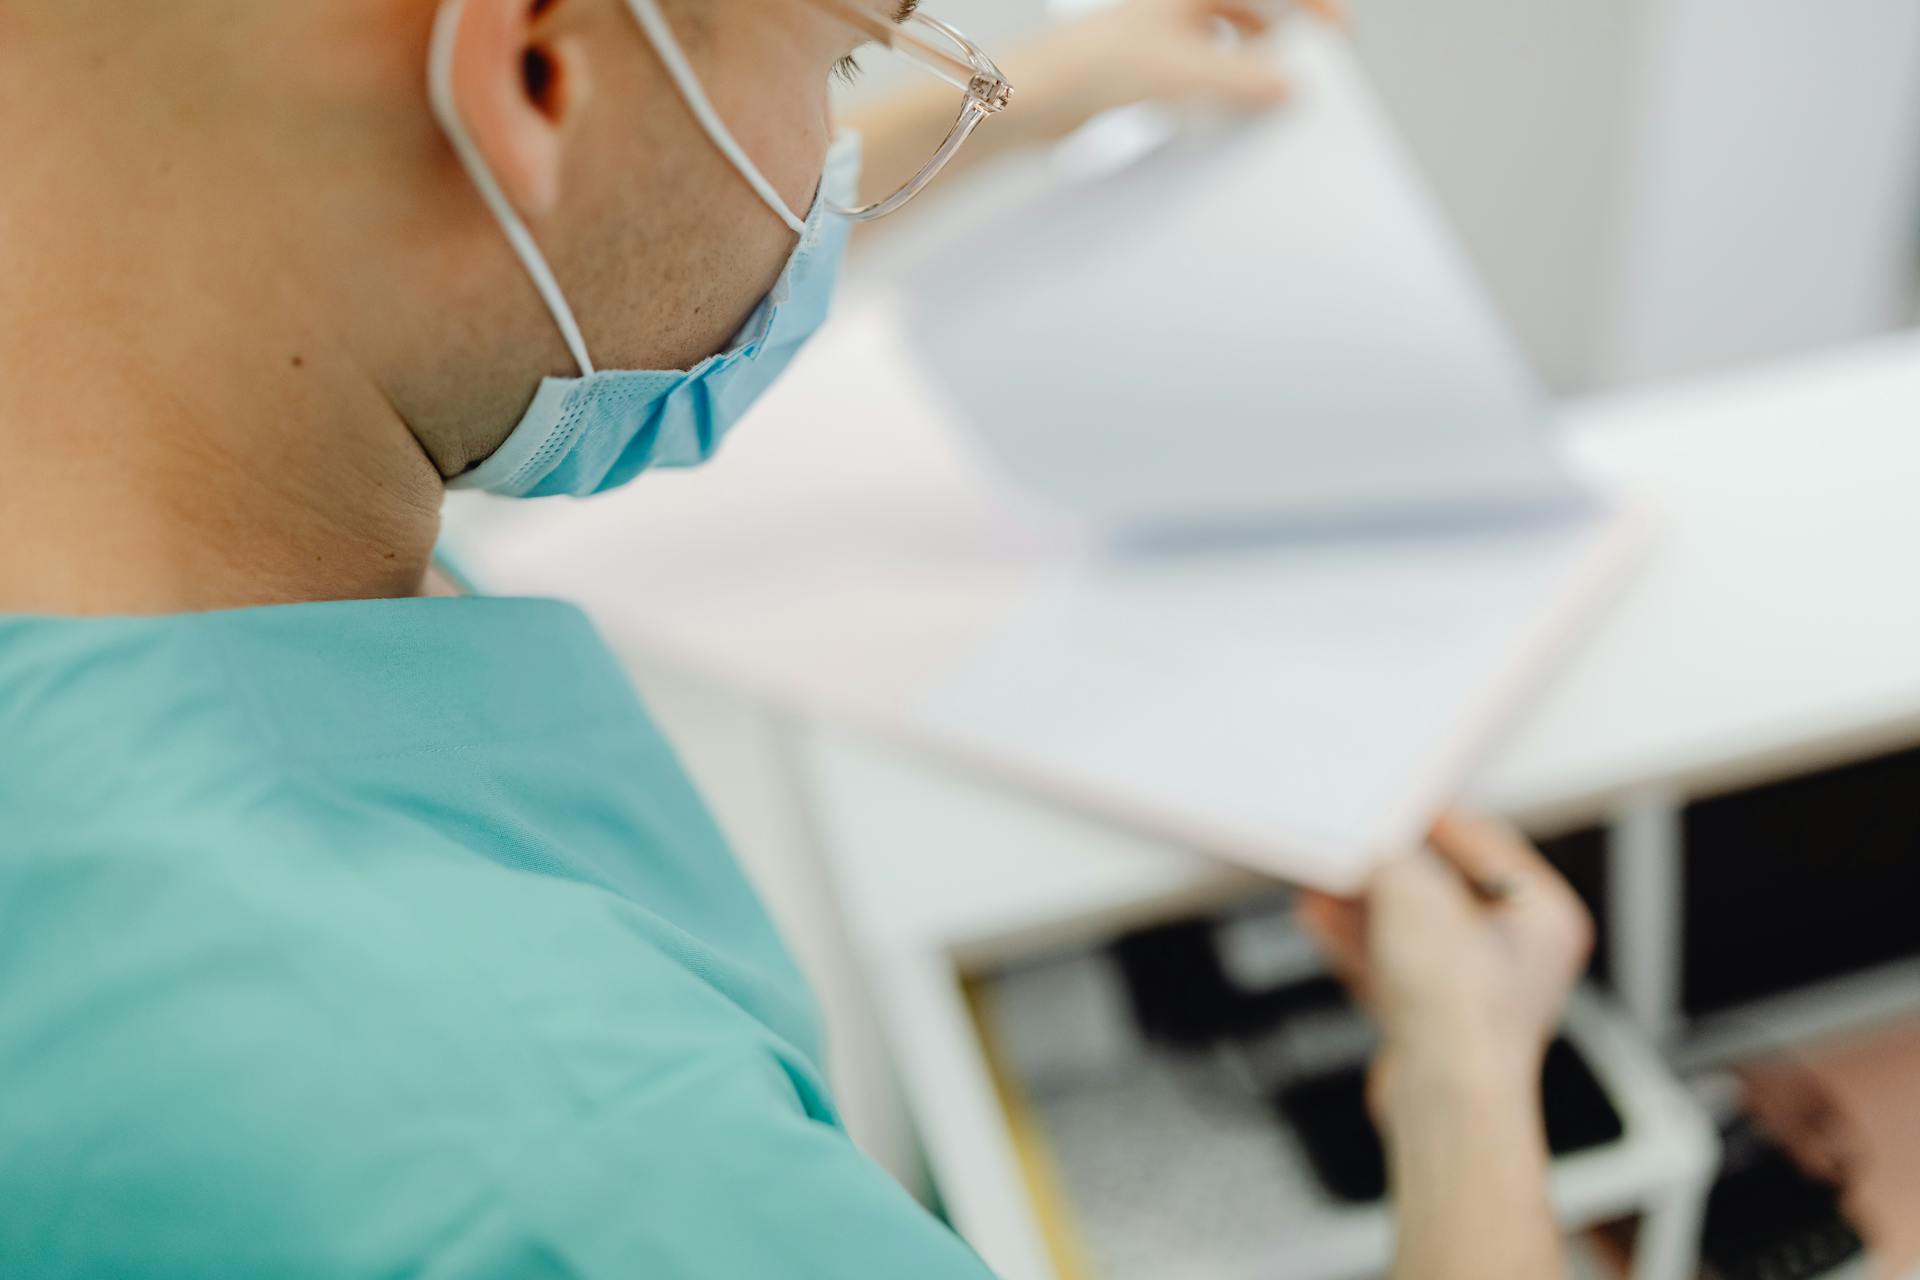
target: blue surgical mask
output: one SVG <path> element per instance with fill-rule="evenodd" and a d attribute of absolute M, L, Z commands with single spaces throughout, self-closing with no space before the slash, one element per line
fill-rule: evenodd
<path fill-rule="evenodd" d="M 451 481 L 450 488 L 480 490 L 511 497 L 584 496 L 618 488 L 651 468 L 693 466 L 710 458 L 722 439 L 824 323 L 848 240 L 851 223 L 833 210 L 855 204 L 861 159 L 857 135 L 843 133 L 833 146 L 811 211 L 804 220 L 795 216 L 733 138 L 713 108 L 653 0 L 626 0 L 691 111 L 718 150 L 799 240 L 775 285 L 725 351 L 684 371 L 597 370 L 570 305 L 528 228 L 505 194 L 459 115 L 453 89 L 454 52 L 464 0 L 445 0 L 436 25 L 430 71 L 431 98 L 441 126 L 552 314 L 580 371 L 579 377 L 545 379 L 517 427 L 495 454 L 477 468 Z"/>

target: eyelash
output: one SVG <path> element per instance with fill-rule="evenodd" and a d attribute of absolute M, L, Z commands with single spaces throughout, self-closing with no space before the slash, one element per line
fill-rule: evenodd
<path fill-rule="evenodd" d="M 851 85 L 857 81 L 861 73 L 861 68 L 855 55 L 850 54 L 841 58 L 834 66 L 832 73 L 842 84 Z"/>

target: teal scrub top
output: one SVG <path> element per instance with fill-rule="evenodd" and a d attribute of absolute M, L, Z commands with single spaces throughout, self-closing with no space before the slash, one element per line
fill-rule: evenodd
<path fill-rule="evenodd" d="M 327 604 L 141 620 L 0 619 L 0 1275 L 11 1277 L 672 1277 L 984 1280 L 983 1264 L 855 1149 L 839 1126 L 823 1072 L 816 1013 L 793 964 L 680 767 L 586 619 L 555 602 L 469 599 Z"/>

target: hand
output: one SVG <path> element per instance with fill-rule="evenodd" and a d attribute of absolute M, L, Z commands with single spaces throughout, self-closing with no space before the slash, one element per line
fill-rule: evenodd
<path fill-rule="evenodd" d="M 1376 1115 L 1389 1110 L 1395 1075 L 1415 1063 L 1423 1075 L 1491 1075 L 1516 1087 L 1537 1088 L 1543 1051 L 1557 1030 L 1567 996 L 1584 968 L 1592 943 L 1592 920 L 1564 880 L 1517 833 L 1498 823 L 1454 813 L 1439 820 L 1430 835 L 1431 849 L 1383 866 L 1360 901 L 1309 893 L 1299 899 L 1300 922 L 1317 938 L 1342 976 L 1380 1022 L 1384 1041 L 1373 1084 Z M 1501 886 L 1501 900 L 1487 903 L 1473 890 L 1475 886 Z"/>
<path fill-rule="evenodd" d="M 1279 10 L 1271 0 L 1124 0 L 1110 8 L 1056 29 L 1034 44 L 1009 56 L 1006 68 L 1019 96 L 1005 121 L 1044 136 L 1062 136 L 1103 111 L 1144 101 L 1197 102 L 1251 110 L 1271 106 L 1286 98 L 1289 86 L 1266 51 L 1247 43 L 1269 30 Z M 1303 0 L 1306 7 L 1328 21 L 1341 21 L 1341 0 Z M 1239 38 L 1222 40 L 1223 25 Z"/>

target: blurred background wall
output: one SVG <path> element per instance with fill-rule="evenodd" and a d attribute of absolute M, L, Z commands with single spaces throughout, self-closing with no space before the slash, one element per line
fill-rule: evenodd
<path fill-rule="evenodd" d="M 1548 383 L 1567 394 L 1757 360 L 1873 334 L 1913 321 L 1920 260 L 1920 0 L 1350 0 L 1360 55 L 1485 278 Z M 948 0 L 938 9 L 996 51 L 1051 21 L 1097 7 L 1104 0 Z M 861 93 L 891 87 L 884 74 L 863 82 Z"/>
<path fill-rule="evenodd" d="M 1489 281 L 1548 379 L 1565 391 L 1615 385 L 1773 356 L 1871 334 L 1910 320 L 1920 236 L 1920 4 L 1907 0 L 1355 0 L 1359 44 L 1368 67 Z"/>

